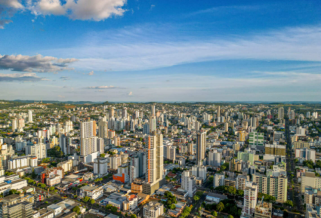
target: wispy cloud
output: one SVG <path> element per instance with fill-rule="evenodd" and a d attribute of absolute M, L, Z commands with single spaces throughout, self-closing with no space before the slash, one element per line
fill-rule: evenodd
<path fill-rule="evenodd" d="M 26 73 L 22 74 L 18 73 L 13 73 L 15 74 L 0 74 L 0 82 L 32 82 L 45 81 L 49 79 L 39 77 L 35 74 L 37 73 Z"/>
<path fill-rule="evenodd" d="M 128 93 L 128 96 L 132 96 L 133 94 L 133 92 L 132 91 Z"/>
<path fill-rule="evenodd" d="M 219 6 L 205 9 L 201 10 L 186 14 L 185 16 L 187 17 L 192 16 L 207 14 L 211 14 L 216 15 L 224 13 L 229 13 L 229 14 L 237 12 L 246 12 L 251 11 L 258 10 L 263 8 L 263 6 L 249 5 L 233 5 L 231 6 Z"/>
<path fill-rule="evenodd" d="M 84 88 L 87 89 L 115 89 L 119 87 L 109 86 L 91 86 L 89 87 Z"/>
<path fill-rule="evenodd" d="M 94 71 L 90 71 L 92 72 L 89 73 L 87 74 L 91 76 L 94 75 Z"/>
<path fill-rule="evenodd" d="M 127 31 L 128 33 L 122 32 L 118 40 L 112 36 L 112 42 L 108 37 L 103 40 L 99 38 L 99 43 L 93 42 L 89 43 L 83 42 L 89 46 L 82 47 L 82 46 L 66 49 L 52 50 L 51 52 L 63 53 L 66 56 L 71 56 L 79 58 L 79 62 L 72 65 L 80 69 L 91 69 L 103 71 L 107 66 L 115 71 L 127 71 L 153 69 L 189 63 L 193 63 L 207 61 L 241 59 L 246 60 L 250 59 L 259 60 L 283 60 L 306 61 L 321 61 L 321 44 L 318 42 L 321 37 L 321 26 L 297 28 L 288 28 L 281 30 L 249 35 L 227 36 L 220 38 L 211 38 L 199 40 L 192 38 L 185 37 L 184 41 L 168 40 L 162 40 L 156 30 L 140 29 L 136 31 Z M 149 39 L 156 39 L 153 41 L 143 41 L 138 39 L 140 34 L 145 39 L 150 31 Z"/>
<path fill-rule="evenodd" d="M 70 77 L 65 76 L 61 76 L 63 77 L 60 77 L 60 79 L 65 81 L 66 80 L 70 80 Z"/>

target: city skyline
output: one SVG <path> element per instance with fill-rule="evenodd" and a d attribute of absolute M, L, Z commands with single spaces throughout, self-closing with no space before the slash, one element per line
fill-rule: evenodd
<path fill-rule="evenodd" d="M 321 101 L 320 92 L 321 47 L 319 41 L 321 37 L 321 17 L 320 2 L 313 0 L 308 2 L 296 1 L 258 1 L 246 0 L 241 2 L 232 0 L 223 3 L 210 1 L 181 1 L 167 2 L 156 0 L 147 1 L 127 0 L 95 0 L 91 6 L 84 0 L 75 1 L 45 0 L 36 1 L 0 0 L 0 82 L 1 88 L 0 99 L 79 101 L 142 102 L 255 101 Z"/>

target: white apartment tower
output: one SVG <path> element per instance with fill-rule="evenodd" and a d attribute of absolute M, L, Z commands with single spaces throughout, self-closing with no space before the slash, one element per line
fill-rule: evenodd
<path fill-rule="evenodd" d="M 28 123 L 32 123 L 33 121 L 33 114 L 32 110 L 28 110 Z"/>
<path fill-rule="evenodd" d="M 153 184 L 158 182 L 163 179 L 163 170 L 164 172 L 163 166 L 164 158 L 163 151 L 164 153 L 163 146 L 163 135 L 161 134 L 156 134 L 154 131 L 153 135 L 148 136 L 146 141 L 147 145 L 148 152 L 147 153 L 147 174 L 146 178 L 148 183 Z"/>
<path fill-rule="evenodd" d="M 244 195 L 244 206 L 242 211 L 242 215 L 250 215 L 250 216 L 254 214 L 257 202 L 257 198 L 258 190 L 257 184 L 253 182 L 246 182 L 245 186 Z"/>
<path fill-rule="evenodd" d="M 284 108 L 282 107 L 281 106 L 278 110 L 278 119 L 281 119 L 279 120 L 284 119 Z"/>

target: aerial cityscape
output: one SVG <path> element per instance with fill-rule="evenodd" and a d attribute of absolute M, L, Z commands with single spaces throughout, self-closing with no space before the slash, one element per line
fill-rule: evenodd
<path fill-rule="evenodd" d="M 321 218 L 321 209 L 321 4 L 320 0 L 224 0 L 201 0 L 0 0 L 0 218 L 254 218 Z"/>

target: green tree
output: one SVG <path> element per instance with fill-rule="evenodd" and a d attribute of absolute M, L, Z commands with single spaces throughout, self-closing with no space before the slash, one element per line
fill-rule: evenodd
<path fill-rule="evenodd" d="M 196 195 L 192 198 L 196 201 L 199 201 L 200 199 L 200 197 Z"/>
<path fill-rule="evenodd" d="M 293 207 L 294 205 L 292 201 L 290 200 L 288 200 L 284 203 L 287 205 Z"/>
<path fill-rule="evenodd" d="M 95 204 L 95 200 L 93 199 L 91 199 L 90 202 L 92 205 Z"/>
<path fill-rule="evenodd" d="M 235 218 L 231 215 L 228 215 L 228 218 Z"/>
<path fill-rule="evenodd" d="M 74 207 L 72 211 L 78 214 L 79 215 L 80 214 L 80 210 L 79 206 L 75 206 L 77 207 Z"/>
<path fill-rule="evenodd" d="M 217 211 L 222 212 L 224 209 L 224 205 L 221 201 L 218 205 L 217 203 L 216 209 Z"/>
<path fill-rule="evenodd" d="M 89 201 L 90 201 L 90 197 L 87 196 L 83 198 L 82 201 L 86 203 Z"/>
<path fill-rule="evenodd" d="M 55 190 L 55 186 L 54 188 L 53 186 L 48 189 L 51 191 Z"/>
<path fill-rule="evenodd" d="M 136 214 L 133 214 L 129 217 L 132 218 L 137 218 Z"/>
<path fill-rule="evenodd" d="M 216 211 L 213 211 L 212 214 L 215 218 L 217 215 L 218 215 Z"/>

